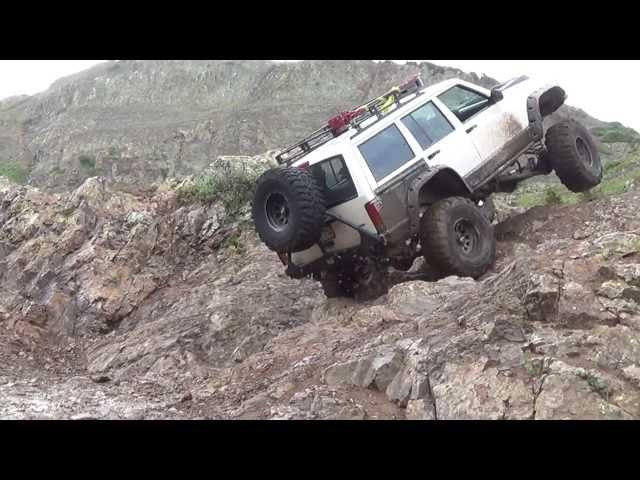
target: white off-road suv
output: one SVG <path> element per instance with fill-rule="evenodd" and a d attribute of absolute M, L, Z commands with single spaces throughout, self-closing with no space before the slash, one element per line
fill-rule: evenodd
<path fill-rule="evenodd" d="M 583 192 L 601 183 L 602 167 L 597 148 L 586 127 L 570 119 L 543 128 L 543 120 L 565 103 L 566 93 L 558 84 L 543 85 L 523 76 L 488 89 L 455 78 L 425 88 L 418 76 L 358 108 L 330 119 L 327 125 L 277 155 L 280 166 L 264 173 L 258 180 L 252 206 L 255 227 L 263 242 L 280 256 L 288 275 L 294 278 L 313 277 L 322 283 L 326 295 L 370 298 L 386 293 L 388 267 L 409 270 L 415 258 L 421 255 L 439 276 L 457 275 L 479 278 L 493 265 L 496 252 L 491 193 L 513 191 L 521 180 L 554 171 L 565 186 L 575 192 Z"/>

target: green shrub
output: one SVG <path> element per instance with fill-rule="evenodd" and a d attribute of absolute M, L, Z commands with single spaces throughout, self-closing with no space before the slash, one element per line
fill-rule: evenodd
<path fill-rule="evenodd" d="M 633 188 L 636 181 L 638 177 L 632 176 L 622 176 L 603 181 L 597 188 L 598 192 L 605 196 L 612 195 L 616 195 L 627 192 Z"/>
<path fill-rule="evenodd" d="M 28 173 L 27 169 L 20 165 L 13 163 L 8 163 L 0 162 L 0 176 L 3 176 L 10 180 L 11 182 L 19 184 L 26 184 L 28 177 Z"/>
<path fill-rule="evenodd" d="M 75 206 L 71 206 L 61 211 L 61 215 L 65 218 L 67 218 L 71 217 L 74 213 L 76 209 L 76 207 Z"/>
<path fill-rule="evenodd" d="M 606 143 L 615 143 L 619 142 L 632 143 L 640 143 L 640 134 L 633 129 L 625 127 L 617 122 L 614 122 L 605 127 L 597 127 L 592 130 L 593 134 L 599 137 L 601 142 Z"/>
<path fill-rule="evenodd" d="M 524 193 L 520 195 L 516 198 L 515 203 L 517 205 L 524 208 L 531 208 L 536 206 L 540 206 L 544 204 L 544 202 L 541 194 L 536 192 L 527 192 L 529 193 Z"/>
<path fill-rule="evenodd" d="M 576 375 L 580 378 L 586 381 L 591 389 L 593 391 L 599 395 L 608 402 L 611 393 L 611 389 L 608 382 L 595 376 L 589 372 L 581 372 Z"/>
<path fill-rule="evenodd" d="M 95 167 L 96 163 L 94 158 L 90 156 L 85 154 L 86 155 L 80 155 L 78 159 L 80 165 L 83 169 L 91 171 L 95 170 Z"/>
<path fill-rule="evenodd" d="M 261 172 L 247 167 L 242 162 L 221 162 L 216 168 L 202 175 L 195 180 L 194 184 L 179 190 L 178 195 L 184 201 L 196 201 L 208 204 L 219 201 L 224 205 L 227 215 L 237 214 L 241 208 L 251 200 L 257 178 Z"/>
<path fill-rule="evenodd" d="M 599 192 L 595 190 L 589 190 L 584 192 L 583 192 L 578 195 L 580 203 L 581 202 L 588 202 L 596 200 L 601 197 L 600 196 Z"/>
<path fill-rule="evenodd" d="M 613 160 L 604 164 L 603 166 L 603 170 L 605 174 L 611 173 L 615 171 L 620 168 L 620 167 L 625 165 L 624 159 L 616 159 L 618 160 Z"/>
<path fill-rule="evenodd" d="M 236 254 L 241 255 L 246 254 L 246 247 L 242 241 L 242 230 L 238 229 L 231 234 L 223 240 L 221 244 L 221 248 L 231 248 Z"/>
<path fill-rule="evenodd" d="M 559 205 L 563 203 L 562 197 L 558 193 L 555 188 L 547 187 L 544 193 L 544 202 L 546 206 Z"/>

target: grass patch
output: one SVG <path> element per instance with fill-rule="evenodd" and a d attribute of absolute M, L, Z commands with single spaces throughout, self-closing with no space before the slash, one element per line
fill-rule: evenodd
<path fill-rule="evenodd" d="M 610 145 L 602 142 L 603 141 L 596 142 L 597 144 L 597 149 L 600 154 L 610 155 L 612 153 L 612 149 Z"/>
<path fill-rule="evenodd" d="M 222 249 L 231 248 L 237 255 L 243 255 L 247 252 L 246 247 L 242 241 L 242 229 L 237 229 L 227 237 L 223 241 L 221 245 Z"/>
<path fill-rule="evenodd" d="M 563 203 L 563 199 L 556 189 L 552 187 L 547 187 L 544 192 L 544 204 L 547 206 L 559 205 Z"/>
<path fill-rule="evenodd" d="M 516 198 L 515 203 L 517 206 L 525 208 L 532 208 L 538 206 L 555 206 L 565 204 L 570 204 L 577 203 L 579 200 L 578 196 L 569 191 L 564 187 L 560 185 L 555 185 L 551 186 L 547 186 L 541 191 L 536 191 L 524 193 Z"/>
<path fill-rule="evenodd" d="M 76 207 L 75 206 L 71 206 L 61 211 L 61 214 L 64 218 L 68 218 L 72 216 L 76 209 Z"/>
<path fill-rule="evenodd" d="M 2 162 L 0 164 L 0 176 L 4 176 L 9 180 L 14 183 L 23 185 L 27 183 L 28 177 L 28 173 L 27 169 L 18 164 L 7 162 L 8 163 Z"/>
<path fill-rule="evenodd" d="M 614 122 L 605 127 L 597 127 L 592 129 L 592 133 L 599 137 L 600 141 L 603 143 L 616 143 L 620 142 L 629 143 L 640 143 L 640 134 L 633 129 L 625 127 L 621 124 L 617 122 Z"/>
<path fill-rule="evenodd" d="M 622 194 L 640 187 L 640 150 L 636 147 L 624 158 L 609 162 L 603 165 L 603 178 L 600 184 L 589 191 L 575 194 L 556 182 L 543 188 L 541 185 L 531 188 L 531 184 L 515 196 L 513 200 L 514 205 L 528 209 L 537 206 L 550 206 L 564 204 L 572 204 L 593 201 L 603 197 Z"/>
<path fill-rule="evenodd" d="M 629 176 L 624 176 L 603 181 L 595 190 L 603 196 L 616 195 L 627 192 L 633 188 L 639 176 L 640 172 L 635 175 L 628 177 Z"/>
<path fill-rule="evenodd" d="M 588 202 L 596 200 L 602 196 L 600 193 L 593 190 L 588 190 L 588 191 L 580 193 L 578 195 L 579 202 Z"/>
<path fill-rule="evenodd" d="M 606 381 L 595 376 L 589 372 L 582 373 L 578 373 L 578 377 L 586 381 L 592 391 L 593 391 L 599 395 L 605 400 L 608 401 L 611 393 L 610 386 Z"/>
<path fill-rule="evenodd" d="M 95 171 L 96 162 L 94 158 L 88 155 L 84 154 L 78 157 L 78 161 L 81 167 L 86 171 Z"/>
<path fill-rule="evenodd" d="M 603 169 L 605 176 L 607 173 L 611 174 L 615 173 L 623 167 L 625 166 L 626 160 L 627 159 L 618 159 L 609 162 L 603 165 Z"/>
<path fill-rule="evenodd" d="M 517 206 L 529 209 L 534 207 L 543 205 L 544 203 L 541 193 L 535 192 L 530 192 L 522 194 L 518 197 L 515 202 Z"/>
<path fill-rule="evenodd" d="M 228 162 L 218 166 L 213 170 L 197 178 L 192 185 L 181 188 L 177 193 L 182 202 L 190 202 L 195 201 L 208 204 L 220 201 L 223 205 L 227 215 L 237 214 L 251 199 L 257 178 L 261 172 L 247 168 L 240 162 Z"/>

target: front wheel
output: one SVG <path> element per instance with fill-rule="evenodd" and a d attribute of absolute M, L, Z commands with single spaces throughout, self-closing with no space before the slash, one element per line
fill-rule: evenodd
<path fill-rule="evenodd" d="M 473 202 L 465 198 L 459 197 L 452 197 L 441 200 L 430 207 L 423 216 L 421 222 L 421 241 L 425 259 L 441 277 L 452 276 L 469 277 L 476 279 L 488 271 L 495 261 L 496 249 L 496 242 L 493 228 L 488 219 Z"/>
<path fill-rule="evenodd" d="M 566 120 L 558 123 L 550 127 L 546 134 L 546 145 L 548 152 L 547 157 L 556 174 L 566 188 L 574 192 L 584 192 L 598 185 L 602 179 L 603 171 L 601 160 L 595 142 L 585 127 L 574 120 Z"/>
<path fill-rule="evenodd" d="M 478 207 L 479 207 L 481 211 L 489 221 L 491 224 L 495 220 L 496 216 L 496 209 L 495 204 L 492 197 L 488 197 L 478 203 Z"/>

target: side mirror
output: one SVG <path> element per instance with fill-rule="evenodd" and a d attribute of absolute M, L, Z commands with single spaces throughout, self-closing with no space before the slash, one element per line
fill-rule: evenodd
<path fill-rule="evenodd" d="M 490 95 L 490 99 L 491 103 L 496 103 L 503 99 L 503 92 L 495 88 L 491 90 Z"/>

